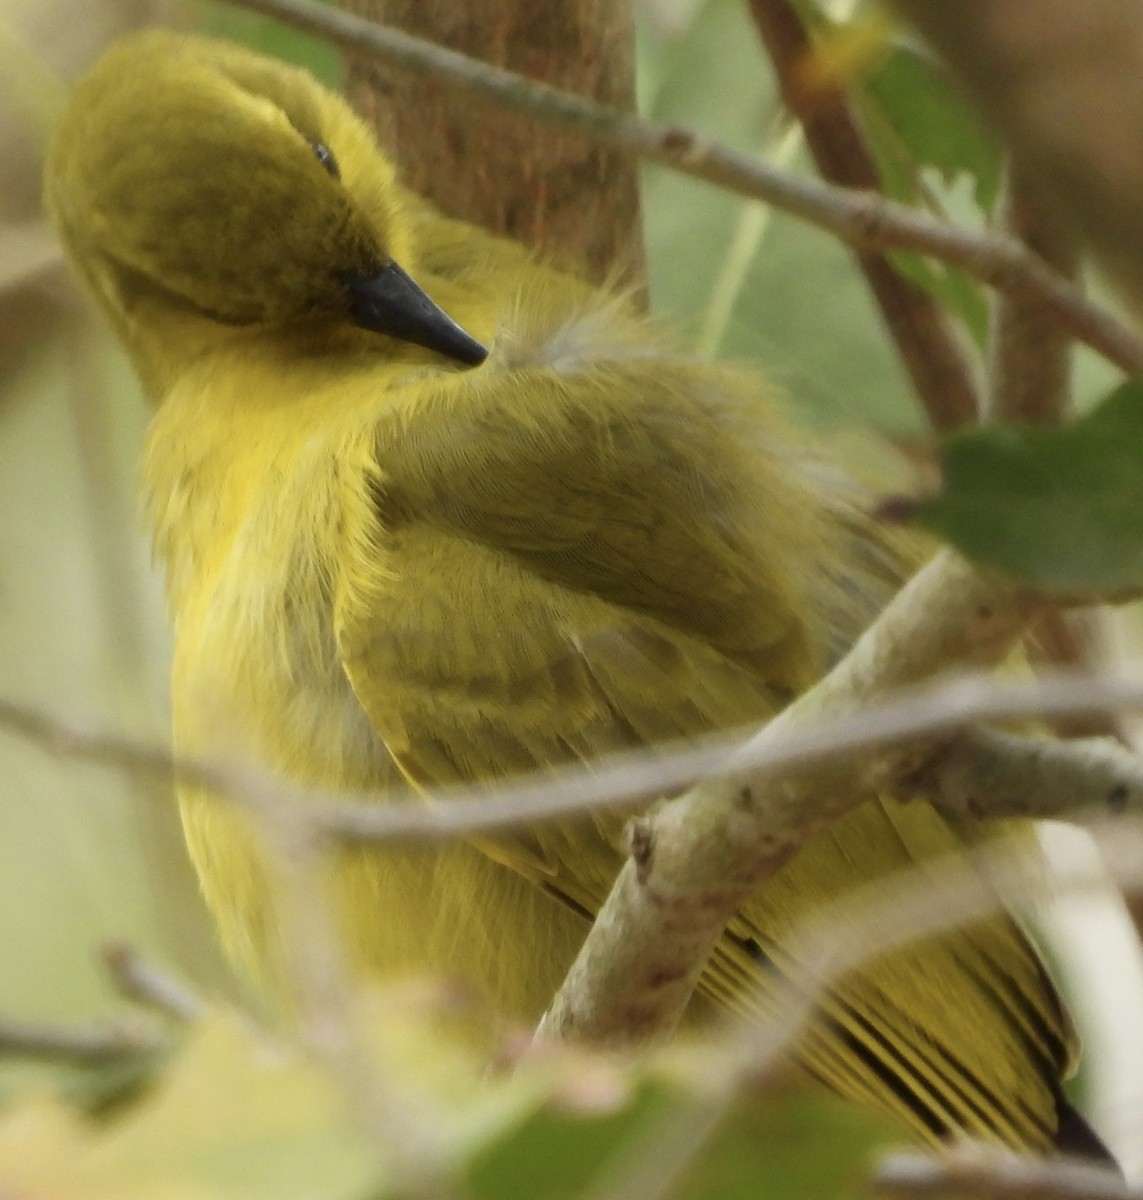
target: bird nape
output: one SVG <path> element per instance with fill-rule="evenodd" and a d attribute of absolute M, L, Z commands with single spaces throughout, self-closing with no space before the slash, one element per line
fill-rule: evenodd
<path fill-rule="evenodd" d="M 46 200 L 70 259 L 108 316 L 155 409 L 143 466 L 145 508 L 175 627 L 172 688 L 175 751 L 202 759 L 246 760 L 324 794 L 369 790 L 395 803 L 453 784 L 479 785 L 607 754 L 759 724 L 820 675 L 827 653 L 882 601 L 892 572 L 844 477 L 787 423 L 759 374 L 691 359 L 624 302 L 539 263 L 522 247 L 441 215 L 406 190 L 349 106 L 304 72 L 224 43 L 152 29 L 122 41 L 81 81 L 55 136 L 47 169 Z M 1038 1152 L 1094 1138 L 1060 1092 L 1077 1050 L 1072 1030 L 1035 947 L 1004 912 L 874 960 L 819 996 L 796 1057 L 842 1095 L 900 1118 L 930 1141 L 964 1134 Z M 572 820 L 433 847 L 374 846 L 341 851 L 331 872 L 333 904 L 348 956 L 363 973 L 425 971 L 464 977 L 507 1015 L 535 1020 L 554 993 L 623 859 L 620 815 Z M 733 920 L 700 984 L 714 1006 L 764 1011 L 767 980 L 803 981 L 795 928 L 808 912 L 876 878 L 958 851 L 958 837 L 930 806 L 875 795 L 803 849 Z M 241 814 L 186 782 L 178 788 L 188 845 L 227 949 L 271 982 L 280 972 L 281 932 L 260 846 Z"/>

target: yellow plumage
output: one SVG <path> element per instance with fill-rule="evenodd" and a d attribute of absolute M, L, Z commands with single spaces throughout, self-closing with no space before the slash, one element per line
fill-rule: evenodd
<path fill-rule="evenodd" d="M 47 201 L 72 260 L 106 310 L 156 407 L 142 480 L 148 521 L 165 571 L 175 636 L 172 688 L 176 752 L 210 758 L 245 755 L 305 786 L 383 791 L 395 802 L 444 784 L 488 780 L 618 750 L 761 722 L 816 678 L 852 594 L 884 592 L 875 553 L 857 551 L 845 490 L 784 423 L 756 375 L 686 359 L 622 304 L 538 264 L 520 247 L 439 215 L 404 190 L 349 107 L 302 72 L 219 43 L 153 31 L 120 43 L 80 85 L 52 148 Z M 1010 918 L 999 917 L 876 963 L 824 999 L 799 1057 L 838 1091 L 901 1117 L 930 1138 L 960 1131 L 1032 1148 L 1053 1142 L 1060 1080 L 1073 1052 L 1070 1029 L 1034 950 Z M 345 850 L 332 871 L 339 916 L 355 962 L 378 971 L 427 970 L 467 977 L 509 1014 L 535 1019 L 555 990 L 621 862 L 619 817 L 554 825 L 446 848 Z M 886 872 L 954 850 L 957 838 L 930 808 L 870 801 L 801 853 L 734 921 L 702 983 L 709 999 L 741 1007 L 766 970 L 798 975 L 797 950 L 785 937 L 800 914 Z M 190 849 L 227 947 L 237 958 L 273 974 L 279 936 L 256 845 L 239 814 L 190 787 L 179 792 Z M 395 261 L 461 328 L 407 289 Z"/>

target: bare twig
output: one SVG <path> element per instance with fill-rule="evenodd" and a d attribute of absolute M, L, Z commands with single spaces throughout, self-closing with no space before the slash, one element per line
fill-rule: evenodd
<path fill-rule="evenodd" d="M 346 803 L 313 810 L 313 821 L 330 836 L 350 843 L 394 839 L 426 840 L 491 832 L 525 822 L 551 820 L 627 805 L 642 797 L 670 794 L 728 766 L 731 761 L 756 773 L 755 779 L 777 778 L 832 758 L 926 737 L 950 733 L 981 722 L 1143 708 L 1143 679 L 1076 672 L 1025 680 L 999 680 L 985 673 L 954 677 L 904 691 L 851 712 L 826 715 L 778 738 L 745 746 L 741 736 L 712 739 L 697 747 L 657 748 L 653 759 L 644 752 L 610 756 L 594 764 L 590 775 L 578 766 L 549 772 L 529 780 L 442 792 L 426 810 Z M 1079 813 L 1101 785 L 1095 781 L 1081 793 L 1088 799 L 1066 808 L 1045 797 L 1044 817 Z M 1125 750 L 1120 783 L 1133 790 L 1137 759 Z M 1038 738 L 1015 739 L 1012 746 L 1020 756 L 1041 743 Z M 1076 755 L 1083 759 L 1087 743 L 1077 743 Z M 997 805 L 991 815 L 1002 816 L 1005 810 Z M 1020 801 L 1020 812 L 1026 812 L 1027 796 Z"/>
<path fill-rule="evenodd" d="M 576 765 L 519 781 L 444 790 L 419 805 L 382 803 L 385 798 L 372 793 L 306 791 L 253 772 L 182 760 L 149 743 L 76 731 L 52 717 L 0 700 L 0 726 L 27 737 L 59 757 L 98 762 L 119 770 L 186 779 L 238 804 L 252 804 L 265 814 L 300 812 L 318 834 L 348 844 L 388 841 L 429 842 L 632 805 L 634 799 L 672 793 L 733 763 L 756 772 L 758 778 L 776 778 L 832 758 L 900 742 L 952 732 L 981 722 L 1143 709 L 1143 678 L 1074 672 L 1049 675 L 1036 680 L 1000 680 L 987 673 L 965 675 L 906 690 L 853 712 L 826 715 L 786 734 L 780 742 L 753 743 L 747 750 L 741 733 L 679 748 L 657 747 L 653 758 L 642 752 L 609 756 L 592 765 L 591 773 Z M 1125 758 L 1123 783 L 1134 787 L 1134 759 Z M 1076 752 L 1082 758 L 1086 751 L 1082 743 Z"/>
<path fill-rule="evenodd" d="M 574 128 L 606 146 L 642 156 L 721 187 L 762 200 L 798 216 L 857 247 L 909 249 L 955 265 L 994 288 L 1035 294 L 1060 324 L 1080 340 L 1133 374 L 1143 370 L 1143 338 L 1112 313 L 1090 301 L 1019 243 L 996 235 L 980 234 L 928 216 L 870 193 L 839 188 L 782 172 L 749 155 L 685 129 L 640 119 L 480 62 L 391 28 L 370 23 L 309 0 L 234 0 L 239 5 L 276 18 L 356 52 L 371 55 L 408 71 L 432 73 L 473 97 L 533 115 L 554 124 Z"/>
<path fill-rule="evenodd" d="M 177 762 L 169 749 L 137 739 L 85 729 L 67 721 L 11 701 L 0 699 L 0 727 L 39 746 L 50 755 L 111 767 L 130 773 L 169 780 L 174 776 L 226 791 L 235 778 L 225 770 L 216 766 Z"/>
<path fill-rule="evenodd" d="M 997 812 L 1016 817 L 1053 818 L 1098 809 L 1114 812 L 1143 809 L 1143 759 L 1111 739 L 1062 742 L 1045 737 L 1031 737 L 977 728 L 958 735 L 924 762 L 920 769 L 902 782 L 908 794 L 915 790 L 947 816 L 981 820 Z"/>
<path fill-rule="evenodd" d="M 0 1020 L 0 1058 L 25 1058 L 87 1066 L 98 1066 L 119 1061 L 153 1049 L 160 1044 L 153 1031 L 137 1023 L 124 1023 L 68 1028 L 39 1023 Z"/>
<path fill-rule="evenodd" d="M 1036 671 L 1088 673 L 1104 671 L 1102 646 L 1109 638 L 1105 625 L 1111 614 L 1097 607 L 1072 611 L 1049 610 L 1036 622 L 1024 643 L 1029 660 Z M 1133 744 L 1125 729 L 1122 713 L 1105 710 L 1101 712 L 1078 713 L 1057 717 L 1051 721 L 1051 728 L 1062 737 L 1115 737 L 1125 745 Z"/>
<path fill-rule="evenodd" d="M 965 1196 L 982 1200 L 1143 1200 L 1143 1189 L 1127 1183 L 1115 1172 L 1080 1161 L 1023 1157 L 980 1146 L 963 1146 L 939 1157 L 914 1153 L 897 1153 L 886 1157 L 877 1167 L 871 1183 L 875 1193 L 889 1200 L 964 1200 Z"/>
<path fill-rule="evenodd" d="M 937 430 L 949 430 L 976 420 L 980 409 L 972 361 L 953 330 L 947 315 L 931 294 L 902 275 L 883 253 L 857 248 L 857 260 L 929 418 Z M 814 50 L 800 15 L 790 0 L 749 0 L 754 20 L 775 68 L 785 103 L 802 124 L 808 147 L 823 178 L 844 187 L 883 191 L 880 173 L 850 104 L 838 87 L 820 87 L 809 93 L 804 84 L 804 69 Z"/>
<path fill-rule="evenodd" d="M 119 991 L 127 998 L 181 1022 L 189 1022 L 200 1018 L 206 1010 L 206 1004 L 183 984 L 150 962 L 133 947 L 126 942 L 112 942 L 103 947 L 102 956 Z"/>

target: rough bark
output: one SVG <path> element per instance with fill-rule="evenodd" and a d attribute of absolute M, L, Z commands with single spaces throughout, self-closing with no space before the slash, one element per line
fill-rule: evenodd
<path fill-rule="evenodd" d="M 543 126 L 520 114 L 466 102 L 455 90 L 428 76 L 413 77 L 381 63 L 349 58 L 349 93 L 395 156 L 407 184 L 446 212 L 522 241 L 555 261 L 578 268 L 598 283 L 616 277 L 633 284 L 642 280 L 643 254 L 636 160 L 605 148 L 575 132 Z M 345 9 L 625 111 L 635 109 L 634 40 L 631 7 L 625 0 L 480 0 L 343 0 Z"/>

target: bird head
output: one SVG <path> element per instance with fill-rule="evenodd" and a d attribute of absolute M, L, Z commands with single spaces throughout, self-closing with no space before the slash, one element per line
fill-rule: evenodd
<path fill-rule="evenodd" d="M 225 326 L 281 325 L 300 322 L 355 325 L 429 348 L 461 363 L 478 364 L 486 353 L 412 281 L 413 249 L 393 169 L 349 106 L 305 72 L 227 43 L 150 29 L 116 44 L 79 83 L 53 140 L 46 171 L 45 200 L 66 247 L 130 346 L 142 335 L 137 327 L 162 312 Z"/>

